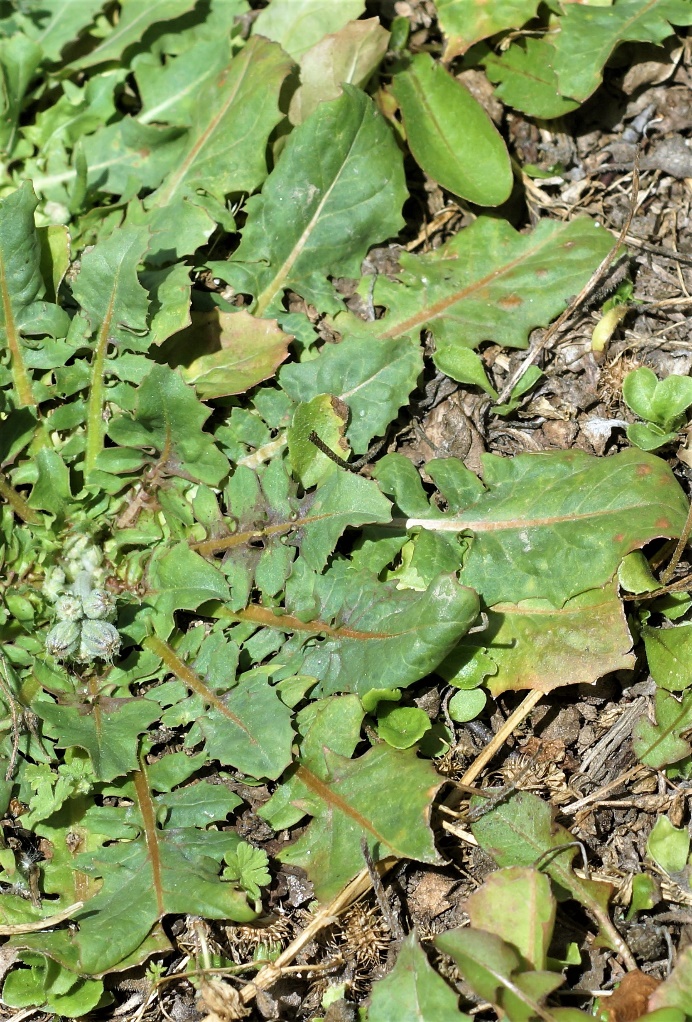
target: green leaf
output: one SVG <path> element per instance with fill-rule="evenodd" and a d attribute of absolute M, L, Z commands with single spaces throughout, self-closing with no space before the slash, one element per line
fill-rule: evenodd
<path fill-rule="evenodd" d="M 330 0 L 274 0 L 271 4 L 260 13 L 253 27 L 254 33 L 279 42 L 285 51 L 297 60 L 311 47 L 329 33 L 337 32 L 349 22 L 360 17 L 365 7 L 365 0 L 342 0 L 336 5 Z"/>
<path fill-rule="evenodd" d="M 19 1008 L 31 1008 L 42 1007 L 46 1010 L 67 1018 L 83 1017 L 96 1008 L 103 996 L 104 986 L 100 980 L 89 980 L 79 977 L 46 958 L 30 953 L 21 956 L 33 963 L 30 969 L 14 969 L 7 977 L 3 986 L 2 999 L 9 1006 Z"/>
<path fill-rule="evenodd" d="M 69 472 L 58 452 L 46 447 L 39 450 L 35 458 L 35 462 L 37 469 L 37 476 L 28 503 L 30 507 L 48 511 L 58 519 L 63 520 L 67 509 L 72 500 Z"/>
<path fill-rule="evenodd" d="M 189 548 L 186 542 L 181 542 L 152 560 L 149 571 L 148 579 L 157 612 L 166 620 L 170 620 L 174 611 L 179 609 L 196 610 L 201 604 L 211 600 L 223 600 L 229 597 L 228 584 L 220 571 Z"/>
<path fill-rule="evenodd" d="M 497 398 L 497 392 L 488 380 L 482 360 L 471 348 L 457 347 L 444 347 L 440 352 L 436 353 L 435 362 L 438 368 L 447 375 L 458 382 L 480 387 L 493 398 Z"/>
<path fill-rule="evenodd" d="M 651 832 L 647 840 L 646 850 L 648 855 L 668 874 L 679 874 L 684 870 L 687 864 L 690 851 L 690 836 L 686 828 L 676 828 L 671 822 L 667 816 L 658 816 Z"/>
<path fill-rule="evenodd" d="M 473 927 L 490 931 L 514 947 L 535 971 L 546 969 L 548 950 L 552 936 L 556 910 L 556 902 L 547 876 L 531 867 L 511 866 L 488 875 L 483 884 L 469 896 L 465 905 Z"/>
<path fill-rule="evenodd" d="M 106 397 L 105 380 L 108 369 L 107 356 L 112 345 L 121 350 L 143 350 L 141 336 L 147 332 L 148 297 L 136 274 L 149 242 L 149 234 L 145 228 L 126 227 L 115 233 L 84 255 L 77 278 L 72 287 L 74 296 L 80 303 L 96 336 L 95 348 L 91 367 L 85 469 L 87 477 L 95 470 L 97 458 L 103 448 L 105 429 L 103 414 Z"/>
<path fill-rule="evenodd" d="M 474 719 L 479 716 L 485 707 L 487 699 L 486 692 L 479 688 L 458 691 L 450 700 L 448 704 L 448 712 L 451 719 L 458 722 L 466 722 Z"/>
<path fill-rule="evenodd" d="M 364 89 L 387 52 L 390 34 L 379 24 L 379 18 L 371 18 L 366 20 L 350 21 L 339 30 L 324 37 L 302 55 L 300 62 L 300 86 L 291 98 L 289 117 L 293 124 L 301 123 L 315 110 L 319 103 L 337 98 L 342 94 L 344 82 Z M 330 15 L 336 10 L 332 4 L 329 8 Z"/>
<path fill-rule="evenodd" d="M 201 187 L 223 202 L 227 193 L 255 190 L 267 175 L 266 148 L 269 135 L 281 118 L 278 102 L 282 84 L 291 67 L 291 62 L 279 46 L 261 38 L 252 38 L 220 74 L 206 82 L 201 88 L 192 109 L 192 124 L 181 155 L 161 186 L 147 201 L 147 208 L 160 207 L 169 208 L 177 199 Z"/>
<path fill-rule="evenodd" d="M 287 365 L 281 370 L 279 378 L 282 387 L 294 401 L 307 402 L 322 394 L 332 394 L 349 407 L 351 414 L 346 437 L 356 454 L 365 454 L 373 437 L 384 435 L 388 426 L 408 399 L 423 369 L 423 362 L 418 341 L 410 338 L 373 343 L 371 337 L 350 337 L 339 344 L 325 345 L 318 359 Z"/>
<path fill-rule="evenodd" d="M 368 332 L 383 341 L 419 334 L 424 327 L 432 332 L 436 346 L 435 358 L 457 348 L 474 347 L 488 339 L 509 347 L 525 348 L 531 328 L 546 325 L 565 308 L 571 296 L 578 293 L 613 245 L 612 235 L 587 218 L 578 218 L 566 224 L 543 219 L 529 234 L 519 234 L 505 220 L 481 217 L 437 249 L 421 256 L 401 253 L 400 270 L 393 281 L 382 273 L 375 281 L 373 302 L 386 307 L 386 314 L 370 326 L 344 315 L 337 317 L 336 326 L 345 333 L 351 330 L 361 336 Z"/>
<path fill-rule="evenodd" d="M 233 314 L 215 310 L 205 316 L 202 322 L 197 318 L 193 320 L 193 326 L 185 331 L 184 340 L 194 353 L 194 358 L 181 369 L 184 380 L 193 385 L 201 400 L 209 400 L 225 396 L 244 393 L 261 382 L 274 376 L 278 367 L 288 356 L 288 347 L 293 337 L 280 329 L 275 319 L 258 319 L 242 309 Z M 209 353 L 199 354 L 206 349 Z"/>
<path fill-rule="evenodd" d="M 512 186 L 512 173 L 509 156 L 503 140 L 487 113 L 465 87 L 427 54 L 418 54 L 411 61 L 407 69 L 394 75 L 391 90 L 401 110 L 408 144 L 415 159 L 424 170 L 443 187 L 467 200 L 483 206 L 498 206 L 509 197 Z"/>
<path fill-rule="evenodd" d="M 507 50 L 499 55 L 491 50 L 483 57 L 482 62 L 490 81 L 497 84 L 496 94 L 503 102 L 532 116 L 544 119 L 561 117 L 578 108 L 580 104 L 577 100 L 566 97 L 561 93 L 555 68 L 555 51 L 551 39 L 526 36 L 511 44 Z"/>
<path fill-rule="evenodd" d="M 440 26 L 446 39 L 444 58 L 445 64 L 455 56 L 463 53 L 475 43 L 510 28 L 517 29 L 534 16 L 538 6 L 538 0 L 493 0 L 493 4 L 479 4 L 466 0 L 435 0 Z"/>
<path fill-rule="evenodd" d="M 94 49 L 69 65 L 71 72 L 118 59 L 128 47 L 140 43 L 142 36 L 151 25 L 171 20 L 194 8 L 195 0 L 149 0 L 144 7 L 138 0 L 120 0 L 120 15 L 114 28 Z"/>
<path fill-rule="evenodd" d="M 87 974 L 99 973 L 116 965 L 139 946 L 158 920 L 169 914 L 194 914 L 210 919 L 229 919 L 245 923 L 255 917 L 243 893 L 219 879 L 219 864 L 222 856 L 238 843 L 236 835 L 190 828 L 162 827 L 158 822 L 160 804 L 165 806 L 165 796 L 157 800 L 152 797 L 145 770 L 136 773 L 128 794 L 134 803 L 126 810 L 127 829 L 120 831 L 125 840 L 117 840 L 95 852 L 78 856 L 77 867 L 89 876 L 104 878 L 102 887 L 79 914 L 80 931 L 71 938 L 79 954 L 79 970 Z M 125 822 L 122 816 L 106 809 L 101 815 Z"/>
<path fill-rule="evenodd" d="M 406 195 L 401 156 L 389 128 L 369 97 L 358 89 L 345 85 L 343 95 L 337 100 L 320 104 L 313 114 L 290 134 L 276 167 L 267 180 L 261 194 L 247 202 L 247 221 L 239 247 L 221 275 L 239 291 L 249 292 L 256 297 L 255 314 L 261 317 L 281 311 L 284 290 L 291 288 L 320 309 L 335 311 L 339 306 L 325 275 L 357 276 L 368 247 L 395 234 L 403 224 L 400 211 Z"/>
<path fill-rule="evenodd" d="M 253 777 L 276 779 L 291 762 L 291 746 L 294 735 L 291 726 L 291 710 L 281 700 L 276 688 L 271 685 L 263 671 L 246 673 L 224 696 L 211 698 L 209 691 L 205 694 L 201 686 L 196 689 L 210 705 L 208 711 L 198 719 L 192 730 L 189 740 L 192 745 L 200 737 L 205 738 L 207 755 L 225 765 L 230 765 Z"/>
<path fill-rule="evenodd" d="M 108 427 L 108 434 L 116 443 L 126 447 L 153 448 L 161 454 L 158 463 L 160 471 L 213 485 L 217 485 L 229 470 L 228 461 L 215 444 L 211 435 L 203 431 L 203 425 L 209 416 L 209 410 L 199 403 L 192 388 L 185 384 L 178 374 L 165 365 L 154 365 L 137 391 L 136 411 L 133 416 L 121 416 L 112 420 Z"/>
<path fill-rule="evenodd" d="M 235 849 L 225 854 L 224 859 L 227 865 L 223 872 L 223 877 L 228 880 L 238 882 L 250 897 L 256 900 L 261 896 L 261 887 L 269 884 L 271 879 L 268 867 L 268 855 L 262 850 L 256 848 L 242 840 Z"/>
<path fill-rule="evenodd" d="M 692 23 L 692 11 L 686 0 L 619 0 L 607 8 L 595 6 L 568 5 L 559 20 L 560 29 L 555 38 L 553 64 L 557 73 L 560 94 L 582 102 L 590 96 L 602 81 L 602 69 L 615 48 L 621 43 L 642 41 L 659 43 L 673 33 L 672 25 L 688 25 Z"/>
<path fill-rule="evenodd" d="M 373 985 L 368 1013 L 368 1022 L 439 1022 L 443 1019 L 449 1022 L 466 1020 L 470 1017 L 458 1011 L 458 996 L 432 967 L 413 932 L 406 937 L 400 947 L 394 967 L 386 977 L 375 981 Z"/>
<path fill-rule="evenodd" d="M 653 409 L 654 398 L 659 382 L 654 372 L 646 366 L 642 366 L 637 369 L 631 371 L 625 376 L 622 386 L 623 398 L 628 407 L 642 418 L 652 421 L 657 421 Z"/>
<path fill-rule="evenodd" d="M 20 188 L 0 201 L 0 345 L 8 352 L 18 407 L 35 404 L 30 376 L 26 366 L 22 332 L 30 325 L 32 317 L 45 290 L 40 271 L 40 242 L 34 223 L 34 216 L 37 200 L 30 182 L 24 182 Z"/>
<path fill-rule="evenodd" d="M 692 624 L 684 624 L 671 628 L 653 628 L 647 625 L 641 626 L 641 633 L 644 640 L 650 673 L 659 687 L 672 692 L 680 692 L 692 685 L 692 673 L 690 667 L 692 660 Z"/>
<path fill-rule="evenodd" d="M 489 625 L 481 634 L 461 643 L 442 666 L 441 673 L 457 684 L 450 674 L 465 664 L 473 663 L 480 647 L 491 659 L 496 668 L 486 684 L 493 695 L 522 688 L 535 688 L 546 692 L 562 686 L 577 684 L 592 684 L 603 675 L 619 670 L 631 670 L 636 662 L 631 650 L 633 643 L 615 582 L 601 588 L 591 589 L 568 600 L 560 607 L 556 607 L 548 600 L 526 600 L 517 604 L 499 603 L 487 612 Z"/>
<path fill-rule="evenodd" d="M 620 952 L 624 945 L 608 916 L 607 906 L 611 890 L 610 884 L 584 879 L 575 874 L 572 863 L 578 853 L 571 833 L 553 821 L 553 808 L 532 793 L 521 791 L 490 810 L 471 826 L 472 833 L 484 851 L 491 855 L 500 867 L 509 866 L 534 867 L 540 858 L 542 870 L 556 883 L 580 903 L 598 924 L 602 941 Z"/>
<path fill-rule="evenodd" d="M 389 522 L 391 518 L 391 506 L 374 482 L 354 474 L 341 470 L 328 477 L 324 483 L 304 499 L 300 508 L 300 525 L 297 521 L 302 554 L 310 568 L 317 571 L 324 567 L 339 538 L 347 528 L 364 524 Z"/>
<path fill-rule="evenodd" d="M 62 705 L 45 700 L 33 704 L 34 711 L 59 735 L 56 743 L 57 747 L 66 749 L 75 746 L 86 750 L 90 756 L 97 778 L 106 781 L 121 776 L 137 768 L 138 737 L 159 715 L 158 708 L 135 699 L 115 699 L 101 695 L 90 704 Z"/>
<path fill-rule="evenodd" d="M 96 16 L 104 6 L 104 0 L 71 0 L 66 4 L 52 4 L 53 10 L 44 8 L 39 13 L 48 15 L 32 35 L 32 41 L 42 49 L 46 58 L 57 62 L 64 47 L 70 42 L 77 39 L 86 27 L 90 26 Z"/>
<path fill-rule="evenodd" d="M 389 745 L 398 749 L 407 749 L 416 744 L 431 727 L 431 721 L 427 714 L 421 709 L 414 707 L 400 707 L 386 703 L 378 713 L 377 730 L 378 736 Z"/>
<path fill-rule="evenodd" d="M 314 884 L 316 897 L 321 901 L 329 901 L 362 867 L 363 859 L 360 843 L 364 836 L 375 861 L 390 855 L 434 863 L 440 862 L 428 826 L 430 803 L 440 783 L 430 763 L 418 759 L 412 750 L 395 750 L 384 744 L 370 749 L 360 758 L 351 761 L 325 748 L 319 773 L 300 763 L 295 774 L 302 791 L 294 793 L 294 804 L 314 818 L 303 836 L 280 855 L 281 861 L 303 867 Z"/>
<path fill-rule="evenodd" d="M 547 599 L 557 608 L 574 595 L 603 586 L 614 576 L 622 557 L 659 536 L 679 536 L 687 516 L 687 500 L 667 465 L 661 460 L 633 448 L 607 459 L 598 459 L 578 450 L 522 455 L 509 459 L 483 455 L 485 492 L 463 515 L 441 520 L 436 517 L 408 519 L 408 527 L 421 526 L 437 531 L 468 532 L 474 536 L 463 569 L 463 582 L 476 590 L 488 606 L 504 601 L 516 603 L 532 598 Z"/>
<path fill-rule="evenodd" d="M 628 426 L 626 431 L 628 440 L 636 446 L 645 451 L 655 451 L 672 442 L 676 439 L 678 433 L 672 432 L 667 433 L 655 425 L 645 425 L 636 423 Z"/>
<path fill-rule="evenodd" d="M 0 103 L 0 150 L 5 159 L 11 156 L 15 148 L 19 134 L 19 119 L 29 85 L 43 58 L 42 49 L 24 35 L 19 33 L 9 38 L 0 39 L 0 72 L 2 76 L 2 93 Z"/>
<path fill-rule="evenodd" d="M 490 1002 L 512 1022 L 526 1022 L 537 1017 L 546 1017 L 546 1011 L 541 1006 L 541 1001 L 564 981 L 560 974 L 542 971 L 525 971 L 518 953 L 508 944 L 495 934 L 476 929 L 461 927 L 438 935 L 434 941 L 436 947 L 454 959 L 462 975 L 482 999 Z"/>
<path fill-rule="evenodd" d="M 406 687 L 429 673 L 446 656 L 475 620 L 479 609 L 476 594 L 448 576 L 440 576 L 424 593 L 397 589 L 391 584 L 382 584 L 364 574 L 357 576 L 354 572 L 342 586 L 328 577 L 317 582 L 317 593 L 322 594 L 329 616 L 338 614 L 338 627 L 310 625 L 324 634 L 320 641 L 308 642 L 301 657 L 300 672 L 320 679 L 320 694 L 348 691 L 364 694 L 373 689 Z"/>
<path fill-rule="evenodd" d="M 686 693 L 680 701 L 666 691 L 657 690 L 655 694 L 655 725 L 646 717 L 642 717 L 633 728 L 633 748 L 636 756 L 642 763 L 655 769 L 660 769 L 668 765 L 673 764 L 689 756 L 692 749 L 688 740 L 682 737 L 692 727 L 692 692 Z"/>
<path fill-rule="evenodd" d="M 289 457 L 293 471 L 306 489 L 320 484 L 329 476 L 338 471 L 337 467 L 310 439 L 310 434 L 314 431 L 324 444 L 340 458 L 347 460 L 349 455 L 349 448 L 343 438 L 347 410 L 343 403 L 331 395 L 324 394 L 298 405 L 287 433 Z"/>

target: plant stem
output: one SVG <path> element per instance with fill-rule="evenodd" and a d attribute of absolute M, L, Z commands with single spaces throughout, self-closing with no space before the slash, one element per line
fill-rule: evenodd
<path fill-rule="evenodd" d="M 0 495 L 9 503 L 16 515 L 28 524 L 35 525 L 39 525 L 43 524 L 43 516 L 29 506 L 25 499 L 8 483 L 4 475 L 0 472 Z"/>
<path fill-rule="evenodd" d="M 87 417 L 87 429 L 84 474 L 87 481 L 95 469 L 98 456 L 103 448 L 104 431 L 103 413 L 105 362 L 109 340 L 109 328 L 112 316 L 108 313 L 99 332 L 98 339 L 91 371 L 91 383 L 89 395 Z"/>

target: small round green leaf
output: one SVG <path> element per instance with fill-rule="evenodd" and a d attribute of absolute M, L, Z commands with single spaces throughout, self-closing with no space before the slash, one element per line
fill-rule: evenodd
<path fill-rule="evenodd" d="M 450 701 L 448 707 L 449 714 L 452 719 L 458 722 L 466 722 L 474 719 L 481 713 L 485 706 L 487 697 L 486 693 L 483 689 L 477 688 L 469 690 L 461 690 L 454 695 Z"/>
<path fill-rule="evenodd" d="M 415 707 L 386 706 L 380 715 L 378 721 L 378 734 L 388 745 L 400 749 L 406 749 L 417 743 L 431 726 L 431 721 L 424 711 Z"/>

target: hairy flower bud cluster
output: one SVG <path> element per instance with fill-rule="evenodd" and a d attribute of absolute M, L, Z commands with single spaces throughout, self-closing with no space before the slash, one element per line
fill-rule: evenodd
<path fill-rule="evenodd" d="M 55 604 L 57 621 L 48 634 L 45 641 L 47 651 L 58 659 L 85 662 L 101 659 L 110 663 L 120 650 L 121 641 L 118 631 L 110 621 L 115 617 L 115 601 L 108 591 L 98 588 L 90 589 L 81 578 L 71 592 L 58 597 Z"/>

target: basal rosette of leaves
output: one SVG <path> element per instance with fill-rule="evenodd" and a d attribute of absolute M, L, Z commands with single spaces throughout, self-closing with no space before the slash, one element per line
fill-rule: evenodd
<path fill-rule="evenodd" d="M 479 107 L 432 58 L 392 63 L 382 25 L 360 18 L 364 4 L 273 0 L 250 27 L 246 0 L 47 2 L 0 16 L 0 68 L 4 81 L 0 215 L 0 524 L 4 567 L 0 610 L 1 806 L 44 856 L 29 864 L 16 846 L 0 847 L 0 926 L 28 926 L 75 906 L 73 925 L 8 935 L 19 958 L 3 987 L 4 1002 L 76 1018 L 109 1002 L 102 976 L 170 955 L 170 916 L 249 922 L 260 912 L 267 867 L 236 832 L 244 782 L 272 789 L 260 815 L 276 831 L 304 827 L 279 858 L 306 871 L 321 902 L 329 899 L 363 867 L 362 840 L 372 855 L 440 863 L 430 820 L 441 779 L 434 762 L 449 735 L 444 722 L 390 712 L 433 673 L 463 690 L 483 686 L 488 693 L 586 683 L 632 664 L 632 643 L 616 579 L 622 560 L 657 539 L 680 536 L 687 512 L 685 496 L 665 462 L 639 449 L 601 460 L 577 451 L 484 460 L 482 481 L 454 457 L 428 463 L 425 487 L 412 463 L 396 453 L 378 458 L 368 476 L 334 463 L 309 439 L 313 430 L 342 461 L 365 453 L 406 407 L 425 367 L 422 331 L 430 332 L 436 368 L 463 382 L 473 348 L 488 340 L 518 348 L 563 310 L 614 244 L 609 233 L 586 218 L 517 231 L 499 216 L 483 217 L 425 256 L 402 253 L 397 273 L 360 284 L 383 315 L 371 322 L 347 312 L 333 278 L 359 277 L 367 251 L 398 236 L 408 198 L 402 138 L 424 170 L 460 198 L 486 205 L 502 203 L 512 183 L 505 144 Z M 643 762 L 671 766 L 687 756 L 690 710 L 676 668 L 689 638 L 681 625 L 675 637 L 643 632 L 661 691 L 656 725 L 640 726 L 635 738 Z M 526 858 L 553 847 L 543 811 L 530 804 L 541 831 L 502 856 L 552 920 L 552 895 Z M 522 1004 L 531 1011 L 557 983 L 538 951 L 521 959 L 495 931 L 491 950 L 504 964 L 499 1006 L 527 960 L 538 977 Z M 451 1012 L 449 991 L 410 937 L 400 958 L 429 1002 Z M 553 881 L 584 904 L 612 947 L 603 891 L 578 882 L 565 855 Z M 449 155 L 448 120 L 420 122 L 423 109 L 473 113 L 471 138 Z M 447 946 L 483 992 L 488 979 L 456 936 Z M 505 31 L 534 16 L 530 3 L 509 20 L 498 14 L 473 32 Z M 352 69 L 315 100 L 324 60 Z M 512 808 L 476 838 L 490 846 L 514 821 Z M 478 174 L 475 145 L 495 167 L 491 189 Z M 319 338 L 306 302 L 340 334 Z M 440 23 L 451 38 L 452 5 L 440 1 Z M 382 1017 L 386 986 L 373 999 L 373 1018 Z"/>

